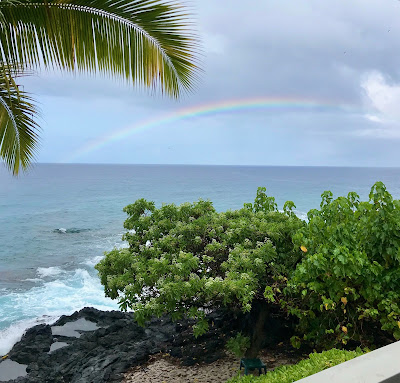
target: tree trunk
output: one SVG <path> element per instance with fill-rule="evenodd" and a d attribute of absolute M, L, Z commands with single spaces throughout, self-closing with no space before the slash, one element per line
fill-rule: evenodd
<path fill-rule="evenodd" d="M 245 355 L 246 358 L 256 358 L 263 345 L 263 343 L 265 340 L 265 331 L 264 327 L 269 313 L 268 306 L 265 301 L 256 301 L 253 305 L 253 309 L 250 315 L 252 319 L 250 322 L 250 346 Z"/>

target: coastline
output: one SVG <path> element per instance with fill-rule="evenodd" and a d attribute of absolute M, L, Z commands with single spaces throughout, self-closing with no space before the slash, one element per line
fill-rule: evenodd
<path fill-rule="evenodd" d="M 173 322 L 167 317 L 151 320 L 145 328 L 139 327 L 133 319 L 133 313 L 125 313 L 118 311 L 103 311 L 87 307 L 69 316 L 62 316 L 53 325 L 41 324 L 28 329 L 20 341 L 15 344 L 5 359 L 0 362 L 0 382 L 15 383 L 139 383 L 172 382 L 176 383 L 203 382 L 222 383 L 238 374 L 238 358 L 226 353 L 225 347 L 226 341 L 238 328 L 243 318 L 236 320 L 222 311 L 210 313 L 209 318 L 213 325 L 207 334 L 194 339 L 191 326 L 193 322 L 186 320 Z M 282 343 L 262 353 L 263 358 L 271 368 L 296 362 L 302 357 Z"/>
<path fill-rule="evenodd" d="M 181 360 L 183 365 L 188 366 L 203 362 L 212 363 L 224 357 L 225 338 L 231 333 L 231 322 L 227 316 L 221 313 L 210 313 L 214 326 L 207 335 L 195 339 L 192 334 L 191 323 L 187 321 L 173 322 L 167 317 L 151 320 L 145 328 L 139 327 L 133 319 L 133 313 L 125 313 L 117 311 L 102 311 L 92 308 L 85 308 L 69 316 L 62 316 L 53 325 L 41 324 L 28 329 L 20 341 L 15 344 L 5 359 L 0 362 L 0 382 L 32 383 L 59 382 L 83 383 L 92 382 L 121 382 L 125 372 L 131 368 L 146 363 L 151 355 L 166 353 Z M 20 373 L 26 370 L 26 375 Z"/>

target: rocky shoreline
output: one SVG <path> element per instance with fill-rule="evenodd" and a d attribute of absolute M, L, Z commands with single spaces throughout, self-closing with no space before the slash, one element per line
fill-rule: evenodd
<path fill-rule="evenodd" d="M 121 382 L 125 372 L 132 368 L 146 363 L 151 356 L 161 352 L 180 359 L 182 366 L 190 366 L 202 362 L 211 363 L 223 357 L 226 339 L 236 327 L 231 316 L 219 312 L 210 314 L 211 329 L 208 333 L 196 339 L 192 336 L 191 321 L 172 322 L 168 317 L 152 320 L 144 329 L 134 322 L 132 313 L 125 313 L 117 311 L 105 312 L 91 308 L 85 308 L 69 316 L 63 316 L 52 325 L 38 325 L 28 330 L 19 342 L 15 344 L 7 357 L 0 362 L 0 382 L 19 383 L 84 383 Z"/>

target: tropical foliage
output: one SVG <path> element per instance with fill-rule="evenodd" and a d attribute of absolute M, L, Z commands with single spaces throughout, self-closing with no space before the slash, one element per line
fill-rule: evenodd
<path fill-rule="evenodd" d="M 187 9 L 175 1 L 157 0 L 57 0 L 41 2 L 30 0 L 9 0 L 0 2 L 0 42 L 3 63 L 0 68 L 0 155 L 9 169 L 15 174 L 29 166 L 35 152 L 38 137 L 37 110 L 33 101 L 26 93 L 19 90 L 14 78 L 29 69 L 51 68 L 72 71 L 98 72 L 113 76 L 117 76 L 137 85 L 160 91 L 173 97 L 177 97 L 184 91 L 190 90 L 196 81 L 198 73 L 198 41 L 192 30 L 191 19 Z"/>
<path fill-rule="evenodd" d="M 25 169 L 28 167 L 37 147 L 38 139 L 38 125 L 35 118 L 39 113 L 30 95 L 25 92 L 20 90 L 16 82 L 16 78 L 26 72 L 16 66 L 8 66 L 0 64 L 0 156 L 4 161 L 7 167 L 16 175 L 20 168 Z"/>
<path fill-rule="evenodd" d="M 137 321 L 142 325 L 154 315 L 170 314 L 174 319 L 195 318 L 194 333 L 199 336 L 208 330 L 206 311 L 221 307 L 234 311 L 241 311 L 251 318 L 251 326 L 228 343 L 229 348 L 238 354 L 254 357 L 261 346 L 268 330 L 265 326 L 270 315 L 275 314 L 298 334 L 291 338 L 293 346 L 300 347 L 302 343 L 321 349 L 335 347 L 381 344 L 400 337 L 400 201 L 394 200 L 381 182 L 377 182 L 372 188 L 367 202 L 360 202 L 358 195 L 353 192 L 334 200 L 331 192 L 323 192 L 320 210 L 314 209 L 309 212 L 307 222 L 302 221 L 293 214 L 294 203 L 286 202 L 282 213 L 278 211 L 274 198 L 267 196 L 265 188 L 258 188 L 255 202 L 235 211 L 216 212 L 209 200 L 175 206 L 171 204 L 156 208 L 154 203 L 141 199 L 124 209 L 129 214 L 124 226 L 128 231 L 123 238 L 129 242 L 129 248 L 112 250 L 97 266 L 107 296 L 119 300 L 122 309 L 133 308 Z"/>
<path fill-rule="evenodd" d="M 288 283 L 287 296 L 281 300 L 281 304 L 291 313 L 299 318 L 298 331 L 304 336 L 294 339 L 295 343 L 304 340 L 326 347 L 355 341 L 362 344 L 369 344 L 377 341 L 382 330 L 400 340 L 400 200 L 394 200 L 381 182 L 377 182 L 371 189 L 368 202 L 360 202 L 358 195 L 353 192 L 333 200 L 331 191 L 323 193 L 320 210 L 311 210 L 308 214 L 308 224 L 299 230 L 293 239 L 297 247 L 303 246 L 307 251 L 303 260 L 296 268 Z"/>
<path fill-rule="evenodd" d="M 264 375 L 257 377 L 250 375 L 240 377 L 239 376 L 228 381 L 227 383 L 291 383 L 307 377 L 334 366 L 362 355 L 363 351 L 360 349 L 353 351 L 349 351 L 333 349 L 320 353 L 314 353 L 310 354 L 308 359 L 303 360 L 294 365 L 287 365 L 279 367 L 271 371 Z"/>
<path fill-rule="evenodd" d="M 133 308 L 137 322 L 142 325 L 153 316 L 160 316 L 168 313 L 176 320 L 185 317 L 195 318 L 194 333 L 200 335 L 206 332 L 209 325 L 205 315 L 208 310 L 226 306 L 233 311 L 251 312 L 257 306 L 251 350 L 256 353 L 268 310 L 267 301 L 263 294 L 266 288 L 294 268 L 302 252 L 293 248 L 292 236 L 303 224 L 288 208 L 287 213 L 277 212 L 275 202 L 265 195 L 265 189 L 259 188 L 254 206 L 249 204 L 241 210 L 217 213 L 210 201 L 199 201 L 192 204 L 186 203 L 179 206 L 171 204 L 156 208 L 154 203 L 141 199 L 123 209 L 129 215 L 124 225 L 129 231 L 124 236 L 130 248 L 113 250 L 96 266 L 107 296 L 119 300 L 122 309 Z"/>

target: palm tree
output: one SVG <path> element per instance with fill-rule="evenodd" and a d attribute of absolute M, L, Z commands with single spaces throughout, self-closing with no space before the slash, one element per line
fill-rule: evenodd
<path fill-rule="evenodd" d="M 33 99 L 16 84 L 15 79 L 29 71 L 48 68 L 74 72 L 104 73 L 122 78 L 133 84 L 150 88 L 176 98 L 183 92 L 191 89 L 198 76 L 198 40 L 192 29 L 191 19 L 186 8 L 172 0 L 0 0 L 0 156 L 10 171 L 15 175 L 29 167 L 37 149 L 39 127 L 36 119 L 38 112 Z"/>

